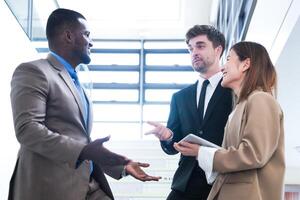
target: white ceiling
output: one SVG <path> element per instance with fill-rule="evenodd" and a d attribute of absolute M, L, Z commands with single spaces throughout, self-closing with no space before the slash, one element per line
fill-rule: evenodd
<path fill-rule="evenodd" d="M 209 22 L 211 6 L 212 0 L 125 0 L 87 0 L 83 1 L 77 0 L 57 0 L 59 7 L 73 9 L 83 14 L 88 20 L 92 33 L 93 38 L 159 38 L 184 38 L 186 30 L 195 24 L 208 24 Z"/>

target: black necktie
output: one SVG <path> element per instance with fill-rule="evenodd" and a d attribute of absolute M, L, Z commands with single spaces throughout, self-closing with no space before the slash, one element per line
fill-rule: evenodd
<path fill-rule="evenodd" d="M 205 98 L 207 85 L 209 84 L 209 80 L 205 80 L 202 84 L 202 86 L 199 99 L 198 106 L 198 110 L 201 121 L 202 123 L 204 112 L 204 108 Z"/>

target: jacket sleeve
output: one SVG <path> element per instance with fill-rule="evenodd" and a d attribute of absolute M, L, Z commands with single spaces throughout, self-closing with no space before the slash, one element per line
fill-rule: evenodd
<path fill-rule="evenodd" d="M 123 171 L 125 166 L 123 165 L 118 165 L 116 166 L 102 166 L 104 173 L 108 175 L 113 178 L 118 180 L 122 178 L 121 173 L 122 175 L 122 171 Z"/>
<path fill-rule="evenodd" d="M 182 137 L 180 131 L 181 130 L 180 123 L 179 115 L 177 107 L 176 97 L 177 96 L 173 95 L 171 100 L 169 117 L 168 119 L 167 126 L 173 133 L 173 135 L 171 139 L 167 141 L 161 141 L 161 146 L 164 152 L 171 155 L 179 153 L 178 152 L 173 146 L 174 142 L 179 142 Z"/>
<path fill-rule="evenodd" d="M 244 112 L 244 116 L 241 120 L 241 132 L 233 132 L 237 130 L 228 129 L 228 131 L 234 131 L 226 134 L 236 135 L 236 137 L 241 137 L 240 143 L 238 144 L 237 148 L 230 146 L 226 149 L 219 149 L 215 154 L 213 164 L 214 171 L 224 173 L 235 172 L 263 167 L 270 159 L 276 150 L 277 149 L 281 131 L 282 118 L 283 118 L 281 109 L 275 99 L 269 94 L 262 92 L 258 92 L 248 98 Z"/>
<path fill-rule="evenodd" d="M 22 64 L 14 71 L 11 83 L 11 101 L 15 131 L 17 138 L 22 147 L 29 149 L 31 151 L 58 162 L 68 163 L 71 167 L 76 168 L 76 162 L 81 151 L 85 144 L 73 139 L 73 138 L 61 134 L 48 129 L 45 119 L 47 111 L 48 91 L 48 82 L 45 74 L 36 66 L 30 63 Z"/>

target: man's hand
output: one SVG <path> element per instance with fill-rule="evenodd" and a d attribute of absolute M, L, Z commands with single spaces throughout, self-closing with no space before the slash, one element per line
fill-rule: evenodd
<path fill-rule="evenodd" d="M 150 122 L 146 122 L 149 124 L 155 127 L 155 128 L 150 131 L 146 132 L 145 135 L 149 135 L 152 134 L 154 135 L 161 141 L 167 140 L 172 137 L 172 133 L 173 134 L 171 130 L 159 123 L 155 122 L 154 122 L 148 121 Z"/>
<path fill-rule="evenodd" d="M 174 143 L 174 145 L 173 145 L 176 150 L 185 156 L 193 156 L 197 158 L 198 157 L 198 153 L 199 151 L 200 145 L 187 142 L 181 141 L 183 142 L 178 143 Z"/>
<path fill-rule="evenodd" d="M 157 181 L 162 178 L 161 177 L 153 176 L 151 176 L 145 173 L 141 168 L 142 167 L 147 167 L 151 166 L 147 163 L 143 163 L 130 161 L 125 167 L 126 173 L 141 181 Z"/>
<path fill-rule="evenodd" d="M 102 165 L 114 166 L 117 165 L 124 165 L 129 164 L 130 160 L 126 158 L 126 157 L 112 152 L 107 149 L 103 146 L 103 143 L 109 140 L 111 136 L 106 136 L 108 137 L 101 138 L 94 141 L 86 145 L 81 152 L 80 157 L 79 155 L 79 160 L 91 160 L 97 164 L 101 166 Z"/>

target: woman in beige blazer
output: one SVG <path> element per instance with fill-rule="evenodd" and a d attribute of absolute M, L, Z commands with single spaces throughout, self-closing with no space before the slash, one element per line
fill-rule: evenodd
<path fill-rule="evenodd" d="M 266 50 L 262 45 L 252 42 L 239 42 L 232 47 L 227 58 L 227 62 L 223 69 L 223 76 L 222 86 L 233 89 L 236 96 L 236 105 L 234 110 L 229 117 L 226 127 L 222 148 L 219 149 L 201 146 L 192 143 L 182 142 L 175 144 L 174 147 L 183 154 L 189 156 L 196 156 L 200 167 L 206 172 L 207 182 L 214 182 L 213 186 L 208 198 L 210 200 L 280 200 L 283 196 L 283 183 L 285 167 L 284 152 L 284 143 L 283 114 L 279 105 L 274 96 L 276 89 L 276 73 L 273 65 Z"/>

